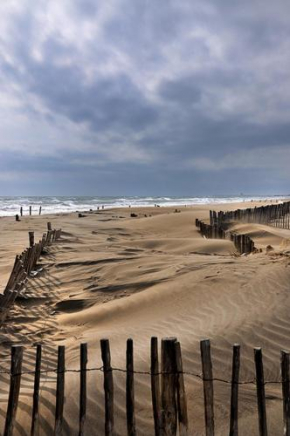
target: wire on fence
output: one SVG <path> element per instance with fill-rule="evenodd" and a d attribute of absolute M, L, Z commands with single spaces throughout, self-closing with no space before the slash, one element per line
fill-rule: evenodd
<path fill-rule="evenodd" d="M 122 368 L 112 367 L 109 371 L 125 373 L 131 373 L 139 375 L 157 376 L 162 375 L 178 375 L 180 374 L 194 377 L 202 381 L 212 381 L 219 382 L 227 384 L 247 385 L 256 384 L 256 378 L 251 379 L 242 381 L 234 382 L 232 380 L 228 380 L 216 377 L 210 378 L 204 378 L 202 374 L 194 373 L 195 372 L 181 371 L 170 372 L 162 371 L 158 372 L 144 371 L 140 371 L 136 370 L 132 371 Z M 80 373 L 84 370 L 78 369 L 67 369 L 64 371 L 59 371 L 56 369 L 49 369 L 47 370 L 41 370 L 40 374 L 45 375 L 51 374 L 72 373 Z M 35 375 L 35 370 L 27 371 L 23 371 L 19 373 L 11 374 L 11 371 L 7 370 L 0 370 L 0 374 L 5 374 L 14 377 L 21 375 Z M 84 372 L 96 372 L 94 371 L 104 372 L 104 366 L 98 367 L 86 368 Z M 265 380 L 263 385 L 272 384 L 281 384 L 284 382 L 281 380 Z"/>

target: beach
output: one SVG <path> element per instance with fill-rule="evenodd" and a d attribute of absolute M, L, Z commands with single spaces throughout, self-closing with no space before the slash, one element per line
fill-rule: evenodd
<path fill-rule="evenodd" d="M 252 238 L 259 252 L 239 256 L 230 240 L 204 239 L 195 226 L 195 219 L 208 220 L 210 210 L 231 210 L 273 203 L 259 201 L 238 203 L 161 207 L 119 208 L 82 212 L 82 218 L 77 212 L 24 216 L 17 223 L 13 216 L 0 218 L 0 287 L 4 289 L 13 265 L 15 256 L 28 246 L 28 231 L 35 231 L 35 240 L 40 240 L 49 220 L 53 228 L 62 229 L 62 236 L 41 259 L 40 265 L 42 269 L 35 277 L 30 278 L 24 295 L 18 299 L 1 329 L 1 368 L 9 369 L 11 343 L 24 344 L 24 369 L 33 370 L 35 355 L 33 345 L 43 343 L 43 364 L 45 369 L 56 368 L 57 349 L 59 345 L 66 345 L 66 368 L 79 369 L 79 347 L 81 343 L 88 343 L 88 367 L 101 368 L 100 338 L 110 339 L 112 367 L 125 369 L 126 339 L 134 339 L 134 369 L 145 374 L 135 374 L 136 423 L 139 435 L 154 435 L 151 399 L 150 377 L 146 372 L 150 371 L 150 337 L 175 337 L 180 341 L 185 373 L 185 386 L 187 397 L 190 435 L 205 435 L 204 420 L 203 388 L 201 379 L 200 340 L 208 338 L 211 342 L 214 377 L 227 381 L 231 380 L 232 346 L 236 343 L 241 344 L 241 363 L 240 380 L 251 382 L 255 376 L 253 347 L 263 347 L 265 380 L 280 381 L 280 350 L 290 350 L 290 292 L 290 231 L 260 224 L 234 224 L 233 229 Z M 88 376 L 87 435 L 93 427 L 96 434 L 103 434 L 104 418 L 103 372 L 91 371 Z M 249 383 L 239 387 L 239 429 L 241 435 L 258 435 L 258 426 L 255 384 Z M 52 434 L 54 424 L 55 390 L 56 375 L 52 373 L 41 378 L 40 418 L 38 430 L 40 435 Z M 64 434 L 71 435 L 78 434 L 78 407 L 79 375 L 67 372 L 65 380 Z M 230 383 L 215 381 L 214 386 L 216 435 L 226 435 L 229 430 L 230 396 Z M 283 434 L 281 384 L 266 384 L 267 411 L 269 434 Z M 33 383 L 33 373 L 23 376 L 24 385 L 20 392 L 15 435 L 29 434 Z M 125 374 L 117 370 L 114 374 L 116 435 L 126 435 Z M 0 404 L 0 433 L 4 425 L 8 391 L 8 375 L 1 373 Z"/>

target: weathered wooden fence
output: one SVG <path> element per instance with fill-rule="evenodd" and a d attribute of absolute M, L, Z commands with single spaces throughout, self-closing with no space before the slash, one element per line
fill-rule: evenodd
<path fill-rule="evenodd" d="M 0 294 L 0 325 L 4 321 L 10 309 L 18 295 L 24 290 L 28 278 L 35 268 L 40 257 L 44 252 L 45 248 L 52 244 L 55 241 L 61 237 L 61 229 L 57 230 L 52 230 L 51 223 L 48 221 L 47 226 L 48 230 L 43 235 L 41 240 L 37 243 L 34 242 L 34 232 L 29 232 L 29 248 L 25 249 L 21 254 L 16 256 L 13 268 L 5 288 L 3 294 Z"/>
<path fill-rule="evenodd" d="M 24 214 L 24 210 L 22 205 L 20 208 L 20 216 L 22 217 Z M 29 215 L 31 216 L 33 214 L 33 210 L 32 206 L 29 206 Z M 38 211 L 38 215 L 41 215 L 42 211 L 42 206 L 39 206 Z M 17 213 L 16 218 L 17 222 L 19 220 L 19 216 Z"/>
<path fill-rule="evenodd" d="M 234 222 L 251 223 L 260 223 L 270 225 L 281 228 L 290 229 L 290 202 L 283 202 L 285 203 L 264 206 L 244 209 L 239 209 L 232 211 L 218 211 L 210 210 L 209 215 L 209 223 L 206 223 L 198 219 L 196 219 L 195 223 L 204 237 L 218 239 L 229 239 L 233 242 L 238 252 L 242 254 L 247 254 L 255 251 L 254 241 L 247 235 L 243 234 L 239 234 L 229 229 L 230 224 Z"/>
<path fill-rule="evenodd" d="M 205 237 L 209 239 L 226 239 L 230 240 L 234 243 L 235 247 L 240 254 L 248 254 L 256 250 L 253 241 L 248 235 L 242 234 L 237 234 L 237 233 L 227 229 L 227 223 L 222 222 L 214 224 L 208 224 L 203 222 L 196 218 L 195 224 L 199 229 L 201 234 Z"/>
<path fill-rule="evenodd" d="M 30 435 L 36 435 L 37 422 L 40 418 L 39 409 L 41 392 L 40 387 L 41 378 L 52 372 L 57 374 L 55 390 L 54 425 L 54 435 L 60 435 L 64 434 L 64 412 L 66 392 L 65 387 L 65 373 L 72 372 L 79 376 L 79 425 L 78 432 L 79 436 L 88 435 L 93 436 L 97 432 L 91 427 L 85 431 L 87 414 L 87 372 L 96 371 L 103 372 L 103 383 L 105 412 L 102 435 L 113 436 L 115 427 L 114 396 L 114 372 L 119 371 L 126 373 L 126 410 L 127 436 L 138 435 L 135 412 L 134 374 L 142 374 L 151 378 L 152 412 L 155 436 L 190 436 L 186 390 L 184 376 L 188 375 L 198 379 L 203 383 L 205 428 L 206 436 L 214 436 L 216 425 L 214 407 L 214 382 L 227 383 L 230 387 L 229 391 L 230 405 L 228 429 L 229 436 L 238 436 L 239 420 L 239 385 L 251 384 L 256 386 L 257 408 L 257 421 L 260 436 L 267 436 L 267 421 L 265 388 L 268 383 L 281 384 L 284 435 L 290 436 L 290 392 L 289 353 L 281 350 L 281 379 L 272 381 L 264 379 L 263 361 L 261 348 L 254 348 L 255 377 L 250 380 L 240 380 L 240 345 L 233 345 L 232 366 L 232 372 L 230 380 L 213 377 L 213 370 L 210 341 L 204 340 L 200 342 L 200 351 L 202 374 L 183 371 L 181 344 L 174 338 L 166 338 L 161 340 L 161 359 L 159 359 L 158 338 L 151 337 L 151 364 L 147 371 L 135 371 L 134 366 L 133 339 L 127 339 L 126 360 L 126 368 L 116 368 L 112 366 L 109 339 L 100 340 L 101 357 L 103 365 L 99 367 L 87 367 L 88 348 L 86 343 L 80 345 L 80 369 L 70 369 L 65 366 L 65 346 L 58 346 L 58 359 L 56 368 L 48 370 L 42 370 L 42 345 L 36 345 L 35 366 L 34 371 L 22 371 L 22 366 L 24 347 L 15 345 L 11 349 L 11 369 L 0 371 L 10 375 L 10 387 L 7 400 L 7 407 L 5 425 L 1 433 L 5 436 L 12 435 L 17 419 L 17 409 L 21 386 L 21 378 L 23 374 L 34 374 L 33 400 L 30 415 Z"/>
<path fill-rule="evenodd" d="M 289 201 L 278 204 L 269 205 L 258 207 L 242 209 L 238 209 L 233 211 L 222 211 L 218 212 L 210 210 L 210 224 L 219 226 L 223 223 L 228 223 L 234 221 L 238 221 L 248 223 L 260 223 L 282 228 L 290 229 L 290 201 Z"/>

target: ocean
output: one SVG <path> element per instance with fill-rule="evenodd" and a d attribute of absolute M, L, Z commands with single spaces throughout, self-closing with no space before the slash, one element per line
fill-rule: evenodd
<path fill-rule="evenodd" d="M 256 201 L 270 199 L 280 201 L 286 197 L 281 195 L 267 196 L 250 196 L 239 195 L 235 196 L 197 197 L 193 197 L 147 196 L 149 197 L 135 196 L 108 197 L 98 196 L 7 196 L 0 196 L 0 216 L 12 216 L 19 213 L 21 205 L 25 214 L 29 213 L 29 206 L 32 206 L 32 213 L 37 214 L 40 206 L 42 207 L 42 214 L 82 211 L 104 207 L 105 209 L 119 207 L 142 207 L 158 205 L 161 206 L 175 206 L 217 203 L 240 202 L 247 201 Z"/>

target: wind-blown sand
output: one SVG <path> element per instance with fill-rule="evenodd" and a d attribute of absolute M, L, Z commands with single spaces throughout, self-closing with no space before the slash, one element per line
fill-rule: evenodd
<path fill-rule="evenodd" d="M 207 219 L 210 206 L 180 207 L 180 213 L 174 213 L 174 208 L 151 208 L 108 210 L 91 213 L 80 219 L 76 214 L 24 217 L 19 224 L 12 218 L 0 218 L 0 284 L 2 290 L 10 273 L 15 255 L 28 245 L 28 230 L 35 230 L 36 241 L 46 229 L 46 221 L 51 221 L 54 228 L 63 228 L 63 236 L 42 260 L 44 271 L 29 282 L 25 295 L 17 301 L 1 331 L 1 367 L 9 370 L 11 342 L 26 345 L 24 368 L 33 370 L 35 352 L 30 346 L 40 342 L 44 344 L 43 369 L 55 368 L 57 345 L 66 344 L 66 367 L 79 369 L 79 344 L 87 341 L 89 345 L 89 367 L 101 367 L 99 339 L 110 338 L 112 367 L 125 368 L 126 338 L 134 338 L 135 370 L 148 371 L 150 363 L 149 349 L 151 336 L 165 337 L 174 336 L 181 342 L 184 371 L 201 374 L 199 340 L 211 338 L 214 376 L 230 380 L 231 374 L 232 344 L 241 343 L 241 380 L 252 380 L 254 376 L 253 346 L 263 346 L 265 379 L 278 380 L 280 376 L 280 349 L 290 350 L 290 231 L 254 224 L 237 224 L 234 228 L 239 232 L 248 234 L 263 252 L 246 256 L 238 256 L 231 241 L 222 240 L 207 240 L 201 237 L 194 225 L 195 218 Z M 89 372 L 87 435 L 103 434 L 104 413 L 102 372 Z M 150 379 L 149 375 L 135 375 L 136 418 L 138 435 L 153 435 Z M 203 394 L 201 380 L 191 376 L 185 376 L 191 435 L 204 435 Z M 251 385 L 240 386 L 239 399 L 240 435 L 258 435 L 258 426 L 255 387 Z M 41 378 L 41 398 L 39 435 L 53 434 L 55 400 L 55 374 Z M 70 373 L 66 375 L 65 434 L 78 435 L 78 399 L 79 381 L 78 374 Z M 273 435 L 283 434 L 281 385 L 271 384 L 266 386 L 269 433 Z M 230 385 L 215 381 L 216 435 L 227 435 L 229 426 Z M 23 379 L 15 435 L 29 435 L 33 376 L 25 375 Z M 125 375 L 117 371 L 114 375 L 115 397 L 116 435 L 125 435 Z M 0 374 L 0 434 L 3 428 L 7 402 L 7 375 Z M 216 210 L 237 209 L 238 204 L 214 206 Z M 273 251 L 266 253 L 265 247 L 269 244 L 273 246 Z M 254 203 L 242 203 L 240 207 L 253 207 Z M 130 218 L 131 212 L 138 213 L 138 218 Z"/>

